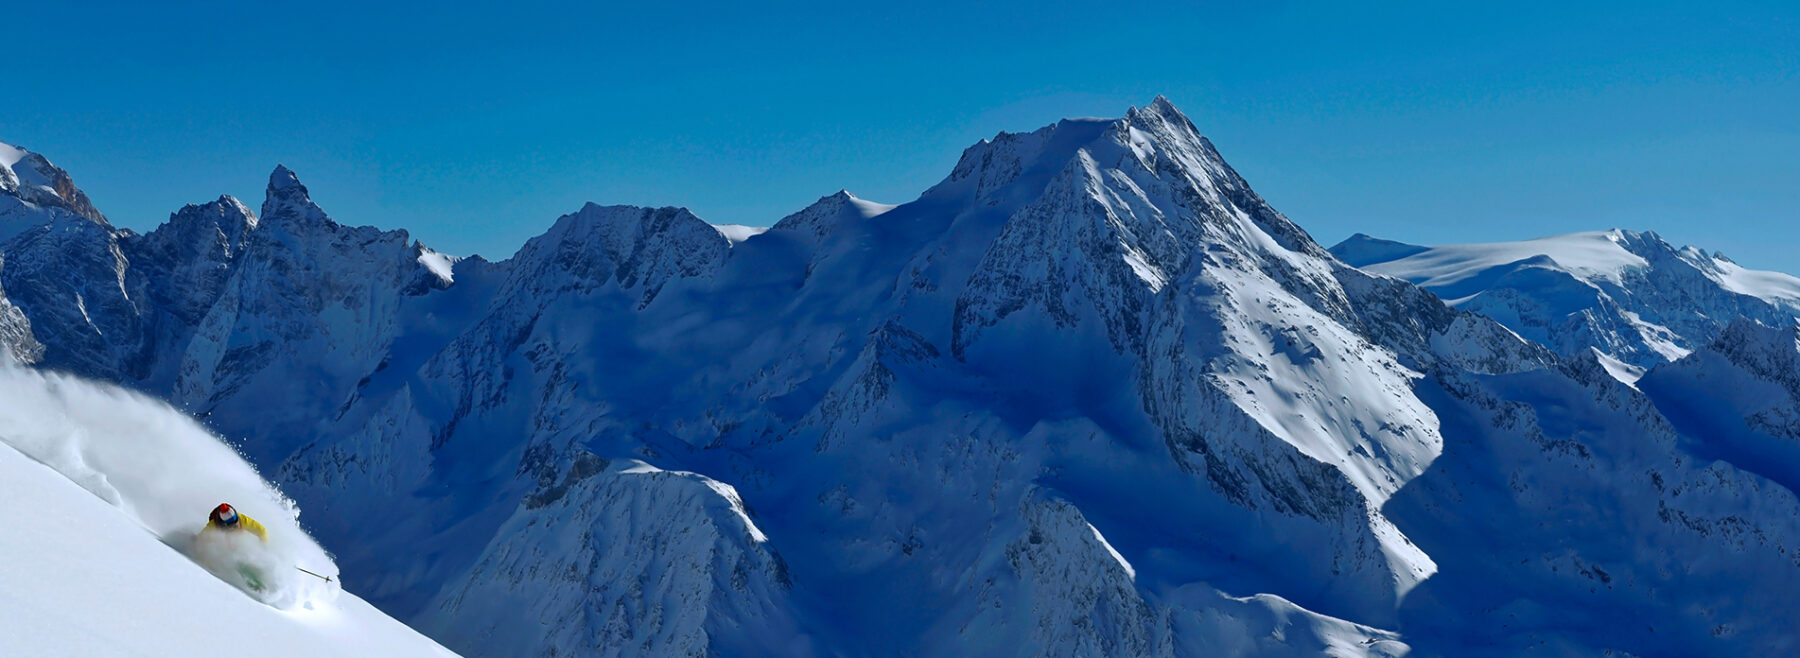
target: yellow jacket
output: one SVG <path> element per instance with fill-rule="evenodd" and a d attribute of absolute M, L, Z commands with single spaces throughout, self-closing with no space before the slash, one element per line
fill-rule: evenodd
<path fill-rule="evenodd" d="M 268 541 L 267 532 L 264 526 L 250 517 L 240 512 L 237 515 L 237 523 L 228 526 L 220 524 L 217 520 L 210 520 L 205 530 L 231 531 L 238 530 L 250 532 L 266 543 Z"/>

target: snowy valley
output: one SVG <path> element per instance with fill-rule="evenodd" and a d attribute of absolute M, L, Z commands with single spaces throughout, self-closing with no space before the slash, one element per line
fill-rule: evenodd
<path fill-rule="evenodd" d="M 971 145 L 947 177 L 912 201 L 890 206 L 838 192 L 763 229 L 712 225 L 684 209 L 585 205 L 503 260 L 442 255 L 403 232 L 338 224 L 285 166 L 273 170 L 259 211 L 230 196 L 181 209 L 148 234 L 114 228 L 64 172 L 38 155 L 0 144 L 0 350 L 26 366 L 0 372 L 16 389 L 0 402 L 0 511 L 14 528 L 51 522 L 32 513 L 104 516 L 108 543 L 134 547 L 118 573 L 158 569 L 207 578 L 156 540 L 163 523 L 55 466 L 58 447 L 81 439 L 32 429 L 32 390 L 87 390 L 73 416 L 153 406 L 157 422 L 227 438 L 255 468 L 245 481 L 306 511 L 304 531 L 286 507 L 267 511 L 335 561 L 347 589 L 329 609 L 357 626 L 260 607 L 217 582 L 189 586 L 235 618 L 336 647 L 369 628 L 354 656 L 443 650 L 381 618 L 383 612 L 462 655 L 1185 656 L 1779 655 L 1800 649 L 1800 634 L 1776 620 L 1800 617 L 1800 384 L 1800 280 L 1624 230 L 1505 244 L 1430 248 L 1358 236 L 1328 250 L 1256 194 L 1185 115 L 1163 98 L 1116 119 L 1073 119 Z M 0 584 L 6 609 L 137 605 L 87 588 L 61 592 L 17 569 Z M 53 535 L 0 537 L 0 568 L 73 559 Z M 96 653 L 170 653 L 117 635 Z M 131 433 L 133 426 L 105 418 L 83 433 Z"/>

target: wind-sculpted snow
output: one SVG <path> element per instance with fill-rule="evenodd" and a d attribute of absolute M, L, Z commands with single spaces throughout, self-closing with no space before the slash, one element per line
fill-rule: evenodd
<path fill-rule="evenodd" d="M 106 384 L 14 367 L 0 367 L 0 400 L 5 400 L 0 419 L 0 441 L 52 468 L 97 497 L 127 513 L 148 530 L 260 600 L 277 607 L 290 608 L 330 604 L 338 594 L 338 585 L 300 572 L 302 567 L 328 578 L 338 573 L 331 557 L 298 525 L 298 507 L 262 478 L 238 453 L 184 414 L 156 400 Z M 199 537 L 210 510 L 225 501 L 267 526 L 268 542 L 251 537 Z M 252 565 L 262 577 L 258 587 L 250 588 L 241 575 L 241 565 Z"/>
<path fill-rule="evenodd" d="M 0 257 L 67 263 L 118 284 L 7 277 L 47 363 L 85 367 L 170 396 L 234 438 L 311 511 L 309 523 L 380 606 L 473 655 L 1298 655 L 1383 656 L 1555 651 L 1656 653 L 1661 640 L 1683 653 L 1784 653 L 1786 633 L 1752 626 L 1752 610 L 1792 617 L 1793 499 L 1772 469 L 1698 456 L 1640 392 L 1611 379 L 1714 331 L 1707 323 L 1781 307 L 1780 281 L 1635 234 L 1601 234 L 1550 255 L 1463 266 L 1430 249 L 1358 238 L 1333 256 L 1258 196 L 1186 117 L 1161 98 L 1118 119 L 1077 119 L 972 145 L 944 180 L 910 203 L 882 205 L 837 192 L 759 232 L 720 229 L 679 208 L 585 205 L 504 261 L 444 257 L 396 232 L 337 225 L 284 167 L 273 174 L 260 217 L 228 199 L 186 209 L 148 237 L 101 230 L 58 242 L 11 241 Z M 1413 283 L 1349 267 L 1422 257 L 1436 264 L 1426 288 L 1478 291 L 1454 308 Z M 1737 390 L 1768 392 L 1787 357 L 1777 348 L 1752 359 L 1721 345 L 1718 359 L 1747 370 Z M 117 345 L 88 340 L 72 294 L 116 290 L 130 303 L 94 321 Z M 1742 415 L 1773 429 L 1800 415 L 1774 394 Z M 47 226 L 74 216 L 57 209 L 34 215 Z"/>

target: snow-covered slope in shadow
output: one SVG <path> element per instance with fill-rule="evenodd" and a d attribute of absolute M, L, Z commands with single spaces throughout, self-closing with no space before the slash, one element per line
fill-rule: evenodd
<path fill-rule="evenodd" d="M 1640 386 L 1677 428 L 1698 439 L 1692 449 L 1700 458 L 1721 460 L 1758 474 L 1795 491 L 1800 491 L 1800 326 L 1789 324 L 1772 327 L 1744 319 L 1734 322 L 1711 343 L 1686 358 L 1653 369 L 1640 380 Z"/>

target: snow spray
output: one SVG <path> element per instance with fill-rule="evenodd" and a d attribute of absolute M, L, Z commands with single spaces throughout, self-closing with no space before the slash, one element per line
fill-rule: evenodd
<path fill-rule="evenodd" d="M 186 414 L 156 399 L 116 386 L 65 375 L 0 364 L 0 441 L 53 469 L 121 511 L 214 574 L 267 604 L 284 609 L 305 608 L 335 600 L 338 593 L 337 568 L 329 554 L 298 526 L 298 507 L 262 478 L 239 453 Z M 208 513 L 223 501 L 263 523 L 268 533 L 268 542 L 242 531 L 203 531 Z M 300 573 L 302 567 L 320 578 Z"/>

